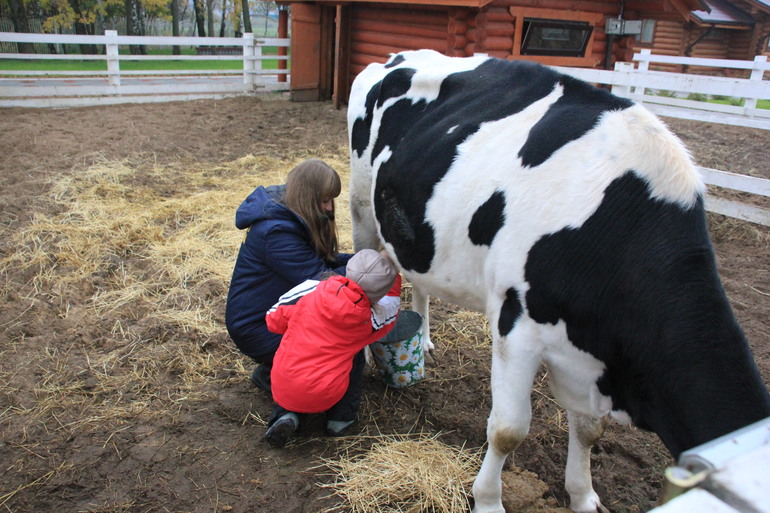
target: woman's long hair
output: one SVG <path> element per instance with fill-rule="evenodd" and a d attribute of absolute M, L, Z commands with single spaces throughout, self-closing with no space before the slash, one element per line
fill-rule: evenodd
<path fill-rule="evenodd" d="M 334 260 L 338 254 L 337 228 L 333 216 L 329 217 L 322 207 L 322 203 L 326 200 L 337 198 L 341 191 L 341 180 L 336 171 L 320 159 L 309 159 L 302 162 L 289 172 L 287 177 L 284 204 L 304 220 L 308 227 L 313 245 L 321 257 L 330 262 Z"/>

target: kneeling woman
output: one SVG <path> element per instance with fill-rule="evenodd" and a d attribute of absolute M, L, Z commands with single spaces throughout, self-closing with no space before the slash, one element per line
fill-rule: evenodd
<path fill-rule="evenodd" d="M 258 364 L 251 376 L 252 383 L 270 393 L 270 371 L 275 353 L 281 341 L 281 335 L 268 331 L 265 319 L 266 312 L 287 291 L 308 279 L 319 279 L 330 272 L 344 274 L 346 265 L 352 254 L 338 254 L 337 230 L 334 218 L 334 200 L 341 193 L 341 179 L 334 169 L 319 159 L 309 159 L 299 164 L 288 174 L 286 184 L 255 189 L 238 208 L 235 218 L 237 228 L 247 230 L 238 254 L 228 294 L 226 308 L 226 325 L 230 336 L 241 352 L 248 356 Z"/>

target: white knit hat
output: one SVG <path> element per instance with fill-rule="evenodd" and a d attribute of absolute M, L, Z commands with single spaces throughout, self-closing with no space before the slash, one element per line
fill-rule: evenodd
<path fill-rule="evenodd" d="M 355 254 L 348 262 L 346 268 L 346 277 L 357 283 L 364 291 L 372 304 L 378 302 L 392 287 L 396 278 L 396 270 L 390 261 L 375 250 L 369 249 L 364 249 Z"/>

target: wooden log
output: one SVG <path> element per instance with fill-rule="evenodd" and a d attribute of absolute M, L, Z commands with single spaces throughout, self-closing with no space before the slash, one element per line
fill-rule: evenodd
<path fill-rule="evenodd" d="M 369 20 L 358 19 L 353 21 L 351 25 L 352 30 L 404 35 L 409 36 L 426 37 L 432 39 L 440 39 L 446 36 L 447 33 L 446 28 L 441 28 L 427 27 L 408 24 Z"/>
<path fill-rule="evenodd" d="M 489 49 L 486 53 L 491 56 L 494 57 L 502 59 L 506 59 L 511 55 L 511 51 L 489 51 Z"/>
<path fill-rule="evenodd" d="M 558 10 L 563 12 L 563 19 L 570 19 L 569 15 L 570 11 L 577 11 L 593 13 L 601 13 L 605 15 L 615 15 L 619 14 L 619 4 L 612 2 L 596 2 L 588 0 L 576 0 L 566 2 L 562 0 L 546 0 L 544 1 L 532 0 L 518 2 L 512 7 L 520 7 Z"/>
<path fill-rule="evenodd" d="M 441 53 L 446 52 L 446 41 L 430 41 L 430 44 L 417 44 L 413 41 L 402 38 L 398 41 L 385 41 L 378 43 L 374 42 L 370 42 L 353 39 L 351 45 L 352 50 L 357 52 L 356 48 L 358 48 L 364 53 L 368 53 L 374 55 L 381 55 L 386 56 L 392 53 L 409 50 L 426 49 L 432 49 Z"/>
<path fill-rule="evenodd" d="M 465 35 L 468 42 L 473 43 L 480 43 L 484 40 L 485 36 L 484 32 L 477 29 L 473 29 L 468 31 Z"/>
<path fill-rule="evenodd" d="M 601 55 L 605 54 L 607 44 L 606 41 L 594 41 L 592 46 L 590 50 L 592 54 Z"/>
<path fill-rule="evenodd" d="M 510 54 L 512 50 L 513 46 L 513 42 L 510 37 L 488 36 L 484 41 L 484 47 L 487 52 L 496 51 L 505 51 Z"/>
<path fill-rule="evenodd" d="M 456 34 L 452 34 L 447 37 L 447 47 L 450 49 L 463 49 L 468 43 L 468 39 L 463 35 Z"/>
<path fill-rule="evenodd" d="M 487 23 L 506 23 L 513 24 L 514 19 L 510 12 L 506 10 L 503 14 L 495 15 L 487 14 Z"/>
<path fill-rule="evenodd" d="M 351 63 L 354 63 L 358 65 L 365 65 L 371 62 L 379 62 L 383 63 L 387 61 L 390 56 L 390 53 L 398 51 L 398 49 L 379 47 L 374 47 L 374 45 L 358 44 L 351 44 Z"/>
<path fill-rule="evenodd" d="M 353 19 L 366 19 L 390 22 L 404 22 L 421 26 L 440 26 L 445 27 L 448 21 L 448 12 L 438 12 L 396 9 L 386 9 L 356 8 L 354 11 Z"/>
<path fill-rule="evenodd" d="M 426 37 L 410 36 L 404 36 L 396 34 L 391 34 L 352 30 L 351 33 L 351 40 L 363 43 L 378 45 L 416 49 L 425 48 L 437 50 L 442 52 L 446 50 L 446 33 L 442 34 L 442 39 L 434 39 Z"/>
<path fill-rule="evenodd" d="M 485 27 L 488 35 L 493 36 L 509 36 L 513 35 L 514 31 L 514 26 L 512 21 L 506 22 L 498 22 L 488 21 Z"/>
<path fill-rule="evenodd" d="M 356 53 L 351 55 L 351 66 L 355 65 L 361 68 L 361 69 L 369 64 L 374 62 L 385 63 L 389 59 L 389 55 L 373 55 L 365 53 L 359 52 L 354 52 Z"/>
<path fill-rule="evenodd" d="M 463 34 L 469 29 L 468 24 L 466 20 L 454 19 L 450 19 L 447 30 L 451 34 Z"/>

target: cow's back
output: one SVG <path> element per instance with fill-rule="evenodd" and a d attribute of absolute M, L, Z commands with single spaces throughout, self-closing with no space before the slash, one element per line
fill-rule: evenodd
<path fill-rule="evenodd" d="M 436 295 L 476 310 L 485 310 L 490 293 L 503 295 L 511 286 L 526 294 L 525 266 L 531 247 L 545 235 L 582 226 L 599 208 L 610 185 L 622 179 L 639 182 L 648 188 L 650 201 L 662 201 L 682 211 L 695 206 L 704 186 L 682 145 L 665 127 L 642 107 L 537 64 L 476 57 L 464 59 L 451 58 L 429 51 L 399 53 L 387 65 L 371 65 L 359 75 L 353 86 L 349 110 L 353 184 L 373 194 L 365 176 L 374 176 L 373 203 L 382 238 L 390 245 L 410 281 Z"/>

